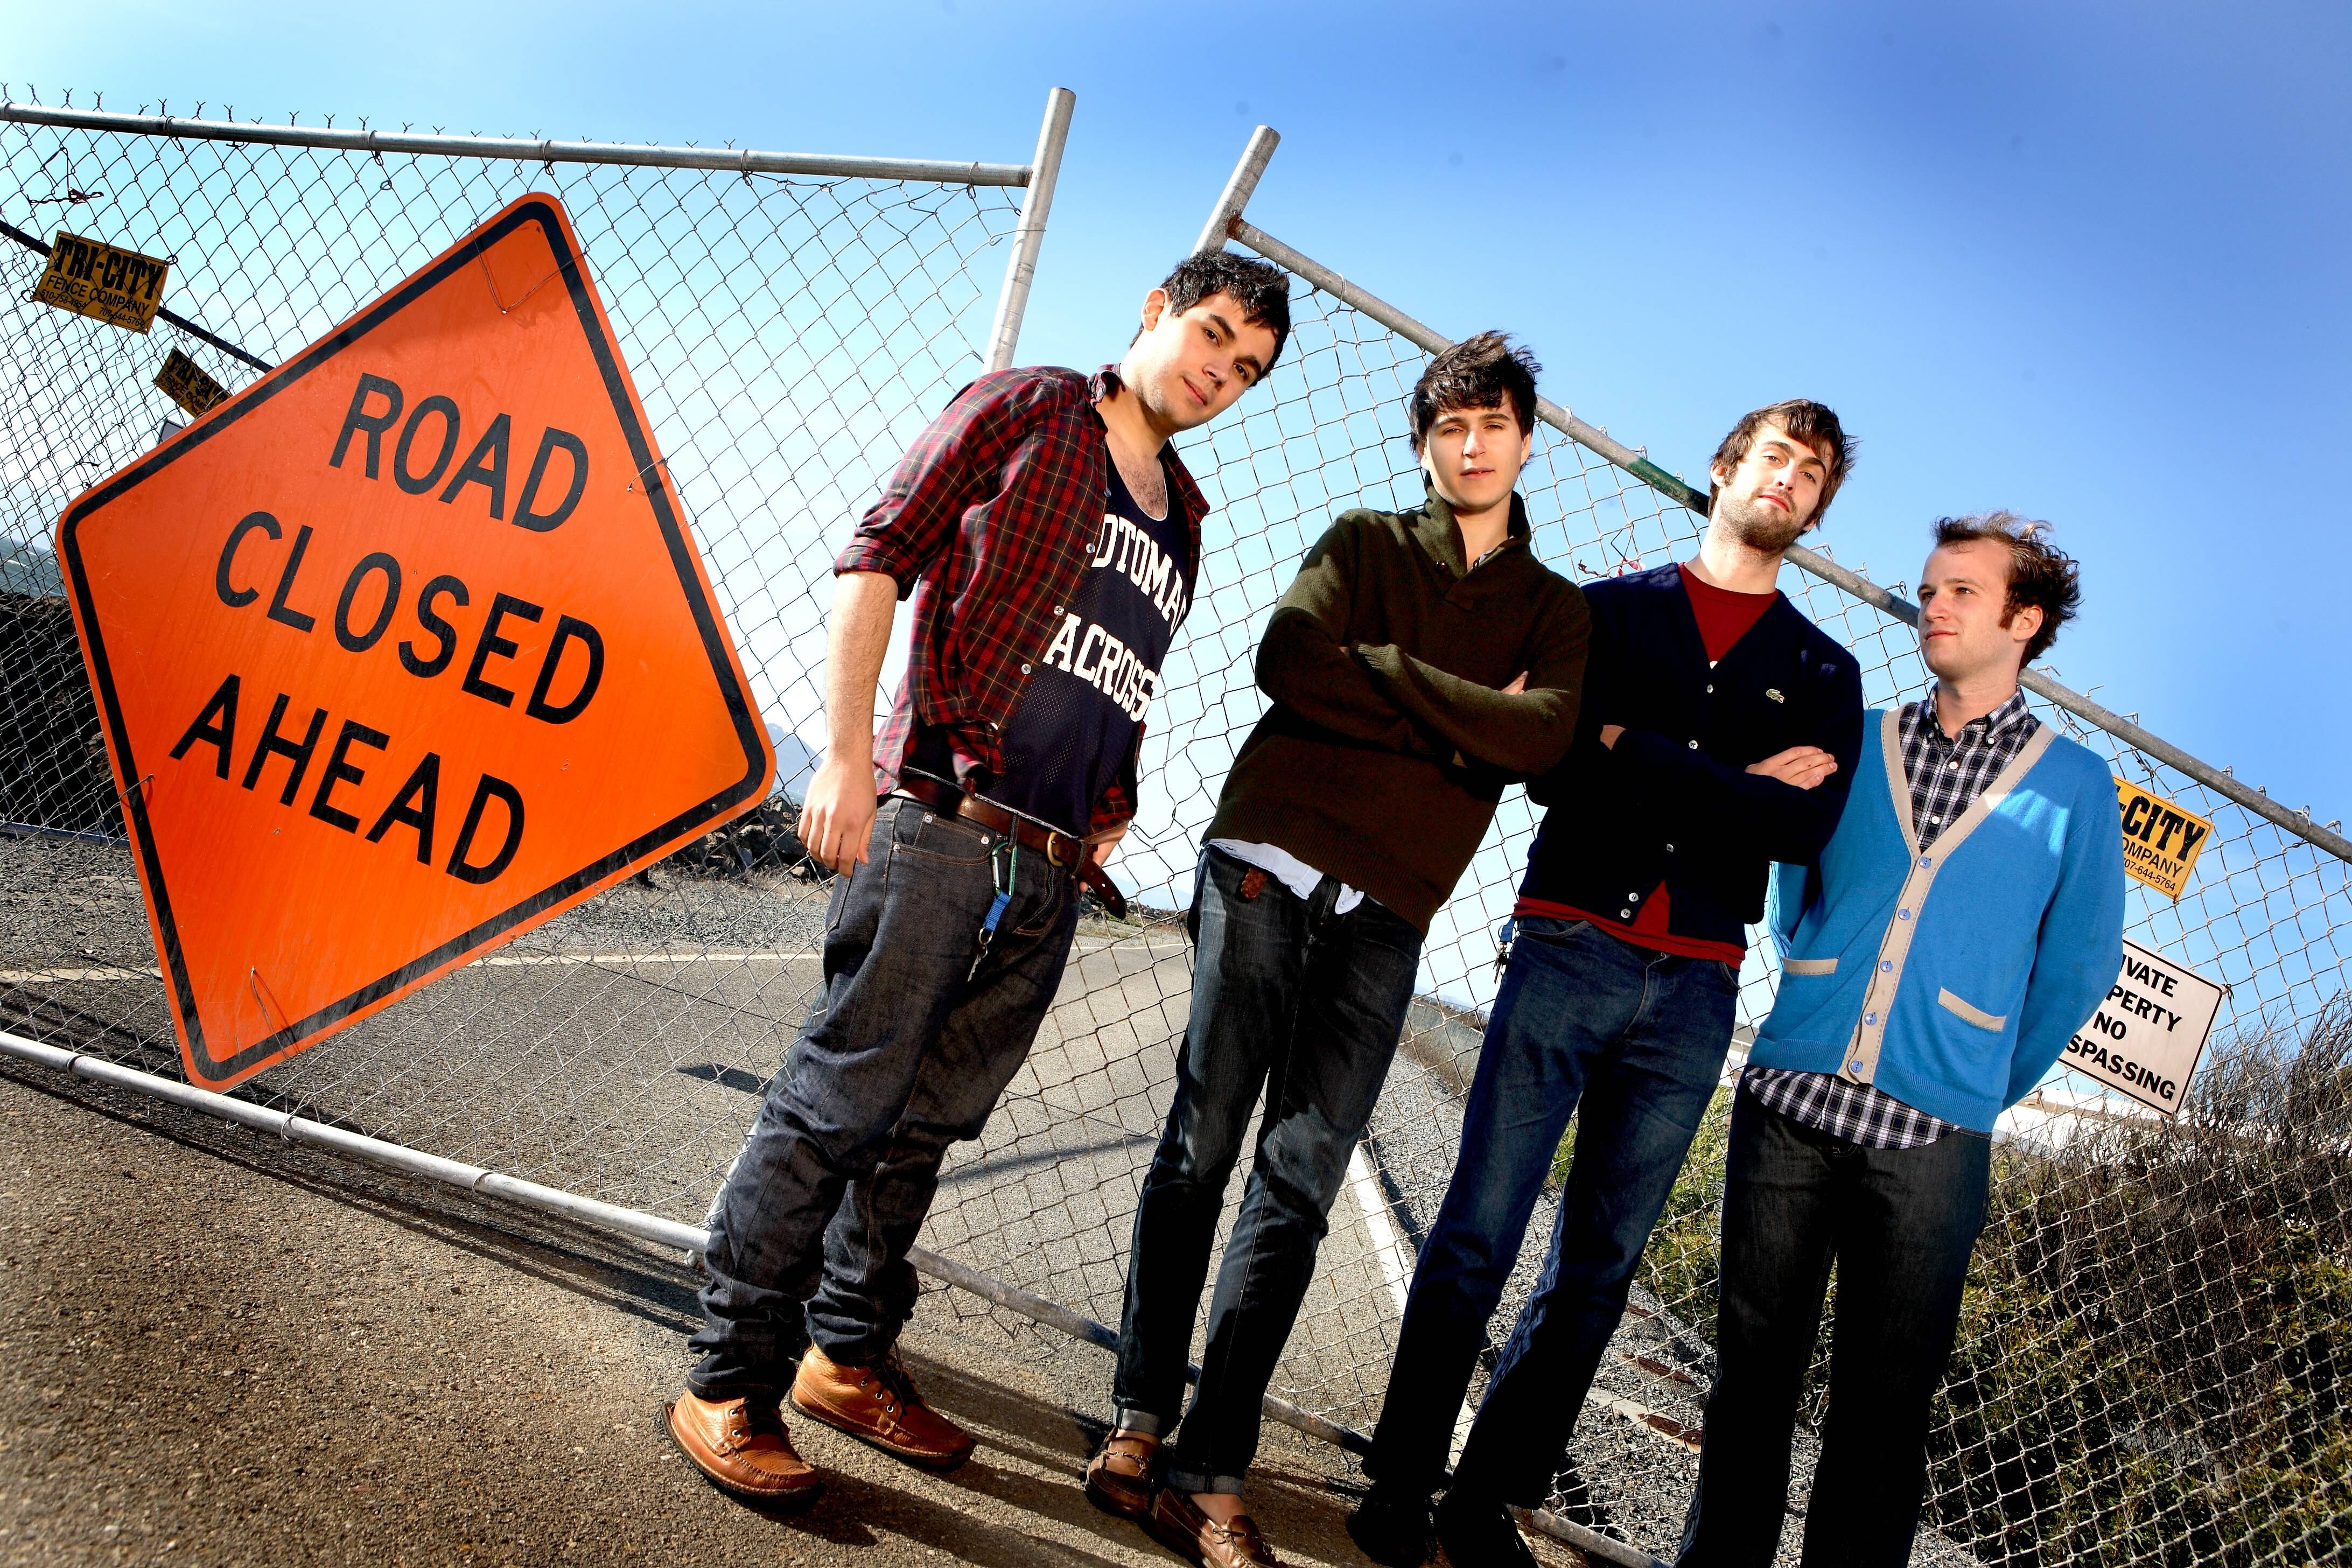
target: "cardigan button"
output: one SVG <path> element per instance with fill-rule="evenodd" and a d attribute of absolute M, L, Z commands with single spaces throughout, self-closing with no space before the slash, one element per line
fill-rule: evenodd
<path fill-rule="evenodd" d="M 1698 749 L 1698 741 L 1695 739 L 1688 743 L 1689 749 Z"/>
<path fill-rule="evenodd" d="M 1864 1069 L 1865 1064 L 1863 1058 L 1855 1058 L 1848 1064 L 1850 1070 L 1859 1076 Z"/>
<path fill-rule="evenodd" d="M 1631 919 L 1633 915 L 1633 910 L 1629 908 L 1621 910 L 1621 919 Z"/>
<path fill-rule="evenodd" d="M 1912 919 L 1912 912 L 1906 908 L 1898 910 L 1898 918 L 1905 921 Z"/>
<path fill-rule="evenodd" d="M 1881 973 L 1891 973 L 1894 966 L 1890 961 L 1882 961 L 1880 967 Z"/>
<path fill-rule="evenodd" d="M 1933 864 L 1932 857 L 1922 855 L 1918 860 L 1918 864 L 1921 868 L 1931 868 Z"/>
<path fill-rule="evenodd" d="M 1864 1022 L 1866 1026 L 1876 1026 L 1878 1015 L 1873 1012 L 1864 1014 Z"/>

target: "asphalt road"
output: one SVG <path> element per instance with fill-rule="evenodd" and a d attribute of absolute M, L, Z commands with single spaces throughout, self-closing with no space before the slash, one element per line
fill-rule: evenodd
<path fill-rule="evenodd" d="M 663 872 L 649 884 L 627 883 L 255 1080 L 291 1107 L 424 1149 L 688 1221 L 698 1221 L 817 983 L 824 890 L 784 877 L 724 881 Z M 1107 1322 L 1117 1322 L 1137 1193 L 1168 1102 L 1190 992 L 1190 957 L 1178 931 L 1082 934 L 1054 1011 L 982 1138 L 951 1155 L 924 1243 L 957 1260 Z M 1420 1005 L 1321 1250 L 1316 1278 L 1278 1372 L 1276 1392 L 1360 1431 L 1375 1421 L 1420 1229 L 1435 1215 L 1460 1134 L 1460 1101 L 1477 1048 L 1475 1025 Z M 120 849 L 38 840 L 0 842 L 0 1009 L 7 1026 L 176 1075 L 162 995 L 127 860 Z M 1654 1552 L 1670 1553 L 1695 1476 L 1705 1348 L 1666 1317 L 1630 1313 L 1576 1428 L 1571 1461 L 1620 1535 Z M 933 1295 L 925 1320 L 999 1342 L 1006 1365 L 1040 1378 L 1069 1421 L 1108 1415 L 1108 1358 L 952 1293 Z M 1269 1452 L 1288 1443 L 1304 1475 L 1360 1479 L 1349 1458 L 1269 1425 Z M 645 1352 L 677 1363 L 684 1288 L 669 1261 L 656 1262 L 671 1316 Z M 1493 1331 L 1500 1337 L 1531 1282 L 1551 1218 L 1544 1205 Z M 427 1327 L 455 1308 L 434 1295 Z"/>
<path fill-rule="evenodd" d="M 1097 1429 L 1073 1387 L 1105 1374 L 1102 1353 L 928 1299 L 908 1341 L 910 1364 L 934 1401 L 980 1432 L 978 1456 L 952 1477 L 926 1477 L 803 1420 L 793 1432 L 832 1486 L 804 1517 L 767 1517 L 727 1500 L 676 1458 L 656 1423 L 683 1369 L 692 1279 L 672 1258 L 287 1145 L 120 1092 L 14 1064 L 0 1070 L 0 1563 L 756 1563 L 887 1565 L 957 1562 L 1002 1568 L 1165 1563 L 1173 1557 L 1082 1500 L 1078 1473 Z M 1274 1428 L 1255 1481 L 1254 1507 L 1288 1561 L 1360 1564 L 1340 1526 L 1349 1496 L 1333 1484 L 1330 1451 Z"/>

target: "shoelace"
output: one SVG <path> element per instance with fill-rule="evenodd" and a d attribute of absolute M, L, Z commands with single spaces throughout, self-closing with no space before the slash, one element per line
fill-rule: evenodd
<path fill-rule="evenodd" d="M 1221 1524 L 1212 1520 L 1211 1528 L 1223 1535 L 1229 1544 L 1244 1561 L 1255 1563 L 1276 1564 L 1277 1561 L 1267 1547 L 1253 1519 L 1244 1514 L 1232 1524 Z"/>
<path fill-rule="evenodd" d="M 765 1435 L 782 1439 L 787 1436 L 779 1408 L 763 1405 L 757 1401 L 746 1401 L 741 1408 L 739 1426 L 734 1426 L 721 1435 L 722 1451 L 730 1454 L 740 1451 L 755 1437 Z"/>
<path fill-rule="evenodd" d="M 892 1403 L 885 1403 L 885 1409 L 895 1414 L 922 1405 L 922 1400 L 912 1385 L 911 1378 L 903 1366 L 895 1347 L 866 1369 L 866 1376 L 860 1383 L 869 1380 L 878 1384 L 891 1397 Z"/>

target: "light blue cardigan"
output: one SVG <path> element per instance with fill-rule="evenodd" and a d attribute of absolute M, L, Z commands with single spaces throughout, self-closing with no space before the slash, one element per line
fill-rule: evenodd
<path fill-rule="evenodd" d="M 1990 1132 L 1999 1113 L 2033 1088 L 2116 982 L 2120 963 L 2125 879 L 2117 796 L 2109 772 L 2095 754 L 2044 724 L 1963 816 L 1921 853 L 1916 840 L 1895 710 L 1868 715 L 1863 753 L 1842 819 L 1816 867 L 1777 867 L 1770 924 L 1782 957 L 1780 988 L 1748 1059 L 1759 1066 L 1837 1073 L 1962 1127 Z"/>

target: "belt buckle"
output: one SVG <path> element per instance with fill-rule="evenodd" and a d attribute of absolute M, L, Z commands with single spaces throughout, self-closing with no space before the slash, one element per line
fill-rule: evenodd
<path fill-rule="evenodd" d="M 1067 868 L 1075 865 L 1075 861 L 1065 862 L 1058 855 L 1058 847 L 1065 842 L 1073 842 L 1064 834 L 1049 831 L 1046 837 L 1045 850 L 1049 863 L 1057 868 Z"/>

